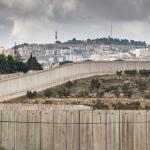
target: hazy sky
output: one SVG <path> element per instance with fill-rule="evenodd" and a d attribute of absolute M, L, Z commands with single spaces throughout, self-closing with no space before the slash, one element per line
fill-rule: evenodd
<path fill-rule="evenodd" d="M 137 40 L 144 40 L 150 43 L 150 29 L 149 31 L 150 23 L 150 0 L 0 0 L 0 46 L 7 46 L 5 47 L 13 46 L 15 41 L 19 44 L 24 42 L 28 42 L 30 43 L 34 42 L 43 43 L 54 42 L 54 35 L 56 28 L 58 31 L 58 39 L 64 41 L 75 37 L 78 39 L 96 38 L 110 35 L 110 27 L 112 21 L 113 27 L 113 37 L 126 38 Z"/>

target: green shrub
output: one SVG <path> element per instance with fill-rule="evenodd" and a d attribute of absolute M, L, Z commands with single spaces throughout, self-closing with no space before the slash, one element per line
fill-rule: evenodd
<path fill-rule="evenodd" d="M 91 90 L 89 91 L 98 90 L 101 86 L 101 84 L 99 80 L 97 79 L 92 79 L 90 85 L 89 89 Z"/>
<path fill-rule="evenodd" d="M 119 86 L 111 85 L 109 87 L 108 85 L 105 89 L 105 92 L 109 92 L 114 90 L 114 91 L 119 89 Z"/>
<path fill-rule="evenodd" d="M 122 71 L 116 71 L 116 75 L 119 76 L 123 75 L 122 74 Z"/>
<path fill-rule="evenodd" d="M 138 82 L 138 87 L 139 91 L 143 94 L 144 90 L 148 89 L 147 88 L 147 83 L 145 81 L 141 80 Z"/>
<path fill-rule="evenodd" d="M 77 96 L 77 97 L 82 98 L 90 97 L 89 96 L 89 92 L 87 91 L 80 91 Z"/>
<path fill-rule="evenodd" d="M 130 105 L 132 110 L 137 110 L 141 108 L 140 103 L 139 101 L 133 101 L 135 102 L 131 102 Z"/>
<path fill-rule="evenodd" d="M 138 74 L 137 70 L 125 70 L 124 73 L 125 75 L 130 76 L 136 76 Z"/>
<path fill-rule="evenodd" d="M 122 91 L 126 91 L 129 90 L 129 84 L 125 83 L 124 85 L 123 83 L 122 90 Z"/>
<path fill-rule="evenodd" d="M 115 90 L 114 93 L 117 98 L 119 98 L 120 94 L 120 91 L 119 90 Z"/>
<path fill-rule="evenodd" d="M 96 95 L 97 98 L 102 98 L 104 95 L 105 94 L 104 91 L 100 90 L 102 91 L 98 91 Z"/>
<path fill-rule="evenodd" d="M 147 77 L 150 75 L 150 70 L 140 70 L 139 73 L 139 75 Z"/>
<path fill-rule="evenodd" d="M 106 105 L 100 102 L 102 101 L 98 100 L 97 99 L 95 106 L 94 104 L 93 109 L 95 109 L 108 110 L 109 109 L 108 105 Z"/>
<path fill-rule="evenodd" d="M 60 87 L 56 90 L 59 97 L 66 97 L 70 96 L 70 90 L 69 90 L 63 86 Z"/>
<path fill-rule="evenodd" d="M 36 91 L 32 92 L 31 91 L 27 91 L 26 97 L 30 99 L 32 99 L 36 97 L 37 96 L 37 92 Z"/>
<path fill-rule="evenodd" d="M 124 110 L 128 109 L 128 104 L 123 104 L 119 102 L 119 103 L 113 105 L 111 106 L 115 109 L 113 110 Z"/>
<path fill-rule="evenodd" d="M 73 87 L 73 82 L 69 81 L 65 84 L 65 88 L 66 87 L 69 89 Z"/>
<path fill-rule="evenodd" d="M 139 110 L 141 108 L 140 103 L 139 101 L 134 101 L 136 102 L 132 102 L 128 104 L 123 104 L 119 102 L 119 103 L 113 105 L 111 106 L 115 109 L 113 110 Z"/>
<path fill-rule="evenodd" d="M 44 91 L 44 96 L 49 98 L 52 97 L 52 93 L 53 94 L 51 90 L 48 89 Z"/>
<path fill-rule="evenodd" d="M 126 90 L 124 91 L 123 92 L 124 96 L 128 98 L 131 98 L 133 94 L 132 90 Z"/>
<path fill-rule="evenodd" d="M 0 146 L 0 150 L 6 150 L 4 147 Z"/>

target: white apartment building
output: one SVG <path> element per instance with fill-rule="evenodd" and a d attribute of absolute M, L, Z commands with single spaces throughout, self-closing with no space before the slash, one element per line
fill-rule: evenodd
<path fill-rule="evenodd" d="M 148 48 L 138 48 L 140 49 L 136 49 L 130 52 L 134 54 L 136 54 L 134 55 L 138 58 L 141 58 L 150 56 L 150 49 Z"/>

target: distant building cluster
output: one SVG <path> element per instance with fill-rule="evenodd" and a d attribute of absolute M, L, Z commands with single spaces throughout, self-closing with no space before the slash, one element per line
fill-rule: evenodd
<path fill-rule="evenodd" d="M 136 49 L 130 52 L 132 53 L 136 56 L 135 57 L 139 58 L 150 57 L 150 48 L 138 48 L 140 49 Z"/>
<path fill-rule="evenodd" d="M 23 61 L 27 61 L 31 54 L 36 57 L 39 62 L 39 63 L 43 65 L 44 69 L 48 69 L 52 67 L 54 64 L 59 63 L 68 62 L 66 61 L 73 62 L 85 61 L 87 60 L 91 61 L 110 60 L 149 60 L 150 56 L 150 49 L 149 47 L 143 48 L 145 47 L 137 47 L 125 45 L 126 46 L 120 45 L 113 45 L 93 44 L 63 44 L 58 43 L 54 44 L 50 44 L 42 45 L 34 44 L 28 45 L 30 44 L 25 44 L 17 46 L 17 50 L 19 53 Z M 0 54 L 16 56 L 16 48 L 7 49 L 5 48 L 0 48 Z"/>

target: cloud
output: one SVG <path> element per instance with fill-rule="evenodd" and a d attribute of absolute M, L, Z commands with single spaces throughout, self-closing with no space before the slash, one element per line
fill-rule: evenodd
<path fill-rule="evenodd" d="M 108 25 L 112 21 L 115 26 L 115 33 L 117 37 L 120 33 L 120 37 L 121 36 L 131 37 L 131 35 L 137 36 L 141 39 L 148 38 L 147 34 L 147 26 L 149 26 L 150 14 L 150 0 L 24 0 L 26 1 L 18 0 L 0 0 L 0 24 L 1 28 L 5 27 L 4 31 L 9 31 L 9 37 L 12 41 L 25 42 L 25 41 L 29 42 L 48 42 L 49 36 L 51 35 L 53 36 L 52 32 L 57 29 L 63 34 L 62 39 L 66 39 L 71 37 L 75 35 L 80 38 L 84 38 L 87 36 L 98 36 L 97 32 L 101 33 L 98 35 L 108 35 L 110 26 Z M 128 31 L 128 33 L 124 34 L 123 33 Z"/>

